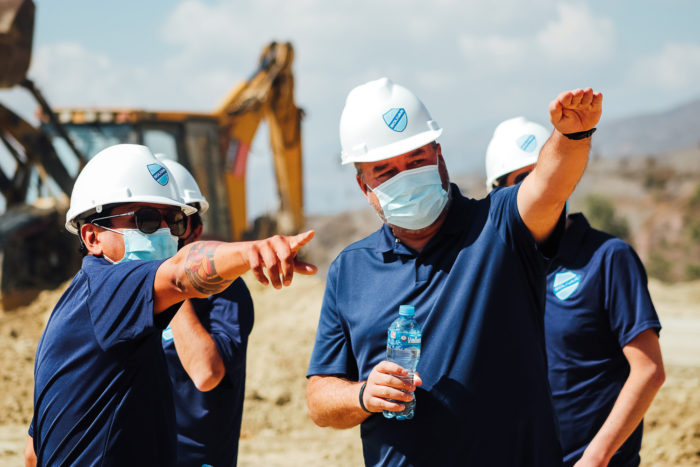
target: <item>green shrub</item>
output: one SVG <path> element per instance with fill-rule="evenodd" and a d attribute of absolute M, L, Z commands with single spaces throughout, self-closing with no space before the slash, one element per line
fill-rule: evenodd
<path fill-rule="evenodd" d="M 583 210 L 592 226 L 597 229 L 608 233 L 628 242 L 630 241 L 630 231 L 628 221 L 623 217 L 616 216 L 612 202 L 607 198 L 597 195 L 588 195 L 584 200 L 584 208 Z"/>
<path fill-rule="evenodd" d="M 686 208 L 689 214 L 696 214 L 700 213 L 700 183 L 696 188 L 693 194 L 688 201 Z"/>
<path fill-rule="evenodd" d="M 686 267 L 685 275 L 686 280 L 693 280 L 700 279 L 700 264 L 687 264 Z"/>
<path fill-rule="evenodd" d="M 649 256 L 646 266 L 647 272 L 649 276 L 667 282 L 671 281 L 671 262 L 667 259 L 662 254 L 657 251 L 652 251 Z"/>

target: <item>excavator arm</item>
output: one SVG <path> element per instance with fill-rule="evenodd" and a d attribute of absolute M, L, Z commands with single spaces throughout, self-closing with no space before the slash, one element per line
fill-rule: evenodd
<path fill-rule="evenodd" d="M 247 229 L 245 174 L 249 150 L 260 123 L 264 118 L 268 123 L 280 204 L 278 219 L 278 230 L 283 233 L 297 232 L 303 228 L 303 186 L 301 140 L 301 120 L 304 112 L 294 103 L 294 80 L 291 67 L 294 53 L 291 43 L 272 42 L 263 50 L 257 70 L 250 79 L 238 85 L 215 112 L 220 123 L 222 152 L 225 156 L 226 178 L 232 222 L 232 231 L 234 238 L 240 238 Z"/>
<path fill-rule="evenodd" d="M 74 180 L 56 151 L 48 134 L 41 129 L 32 125 L 6 106 L 0 103 L 0 137 L 3 161 L 14 163 L 14 168 L 7 170 L 12 165 L 5 163 L 0 171 L 0 190 L 5 202 L 5 209 L 0 216 L 0 305 L 7 310 L 26 303 L 47 286 L 55 286 L 72 275 L 80 267 L 80 259 L 73 239 L 63 228 L 68 201 Z M 24 87 L 32 94 L 52 122 L 54 131 L 66 137 L 50 107 L 32 81 L 26 78 L 31 56 L 35 8 L 33 0 L 0 0 L 0 88 Z M 79 164 L 85 161 L 68 139 L 66 144 L 72 148 Z M 53 197 L 42 197 L 41 186 L 49 186 Z"/>
<path fill-rule="evenodd" d="M 8 206 L 20 202 L 25 202 L 27 185 L 22 181 L 26 179 L 25 174 L 32 166 L 36 168 L 42 180 L 45 184 L 49 177 L 53 179 L 66 197 L 70 197 L 74 180 L 58 156 L 50 140 L 44 132 L 33 126 L 4 105 L 0 104 L 0 137 L 9 153 L 13 156 L 17 165 L 14 176 L 11 182 L 3 173 L 3 182 L 2 193 L 6 200 Z"/>

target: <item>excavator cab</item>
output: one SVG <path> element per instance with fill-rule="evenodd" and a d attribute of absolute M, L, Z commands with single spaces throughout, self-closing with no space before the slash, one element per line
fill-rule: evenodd
<path fill-rule="evenodd" d="M 83 109 L 57 109 L 57 116 L 63 127 L 80 152 L 93 156 L 103 149 L 114 144 L 127 143 L 147 145 L 154 153 L 162 153 L 186 166 L 198 182 L 203 194 L 209 202 L 210 208 L 203 216 L 206 237 L 227 240 L 233 238 L 231 231 L 231 219 L 226 190 L 225 165 L 220 156 L 219 131 L 217 119 L 205 114 L 168 113 L 133 110 Z M 63 157 L 69 158 L 70 151 L 47 123 L 41 125 L 50 136 L 58 153 Z"/>

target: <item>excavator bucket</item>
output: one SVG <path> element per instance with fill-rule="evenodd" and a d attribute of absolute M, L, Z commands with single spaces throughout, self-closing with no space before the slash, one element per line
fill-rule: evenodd
<path fill-rule="evenodd" d="M 0 0 L 0 88 L 9 88 L 15 86 L 25 79 L 30 62 L 32 49 L 34 24 L 35 6 L 32 0 Z"/>

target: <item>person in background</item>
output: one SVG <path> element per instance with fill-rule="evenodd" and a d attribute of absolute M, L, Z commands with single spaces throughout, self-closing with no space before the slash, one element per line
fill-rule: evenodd
<path fill-rule="evenodd" d="M 573 213 L 566 216 L 566 226 L 558 254 L 550 266 L 546 281 L 545 336 L 548 361 L 548 372 L 556 414 L 559 420 L 565 466 L 636 466 L 640 464 L 643 417 L 664 380 L 664 370 L 658 337 L 661 326 L 647 287 L 647 277 L 641 261 L 630 245 L 618 238 L 592 228 L 582 213 Z M 487 188 L 509 187 L 521 183 L 535 168 L 538 157 L 549 132 L 540 125 L 519 117 L 507 120 L 498 125 L 489 144 L 486 154 Z"/>
<path fill-rule="evenodd" d="M 376 233 L 345 248 L 330 266 L 316 339 L 307 374 L 307 401 L 311 418 L 318 425 L 345 429 L 360 424 L 365 464 L 376 466 L 453 466 L 476 465 L 549 467 L 561 464 L 561 453 L 547 376 L 543 326 L 544 291 L 548 257 L 553 256 L 562 228 L 562 210 L 586 166 L 592 132 L 602 113 L 602 95 L 589 88 L 562 92 L 550 103 L 550 118 L 555 128 L 542 151 L 541 163 L 524 184 L 496 191 L 481 201 L 463 197 L 456 185 L 451 185 L 438 139 L 442 130 L 415 94 L 385 77 L 354 88 L 349 94 L 339 123 L 343 164 L 354 163 L 359 189 L 385 223 Z M 385 360 L 387 330 L 402 304 L 415 305 L 415 318 L 423 331 L 419 374 L 413 386 L 400 380 L 407 370 Z M 415 389 L 415 418 L 403 421 L 383 417 L 381 411 L 401 411 Z"/>
<path fill-rule="evenodd" d="M 177 427 L 177 464 L 183 466 L 236 466 L 243 406 L 246 372 L 246 348 L 254 317 L 251 297 L 243 279 L 239 277 L 223 291 L 207 298 L 185 300 L 162 335 L 162 343 L 173 388 Z M 191 173 L 180 163 L 157 153 L 158 158 L 172 175 L 178 186 L 181 200 L 198 211 L 187 217 L 187 228 L 180 238 L 180 248 L 199 240 L 203 231 L 202 215 L 208 210 L 209 205 Z"/>
<path fill-rule="evenodd" d="M 53 310 L 37 347 L 34 377 L 34 411 L 29 434 L 38 465 L 170 466 L 175 464 L 176 446 L 175 413 L 170 382 L 162 346 L 162 332 L 184 300 L 207 297 L 225 290 L 242 274 L 251 269 L 259 281 L 277 288 L 290 285 L 294 273 L 314 274 L 316 267 L 296 260 L 296 252 L 313 237 L 313 230 L 294 236 L 278 236 L 258 241 L 231 243 L 208 241 L 193 243 L 177 251 L 177 240 L 186 230 L 186 216 L 196 210 L 180 200 L 179 191 L 169 172 L 146 146 L 121 144 L 106 148 L 88 162 L 76 179 L 66 220 L 66 229 L 79 236 L 85 256 L 81 268 Z"/>

